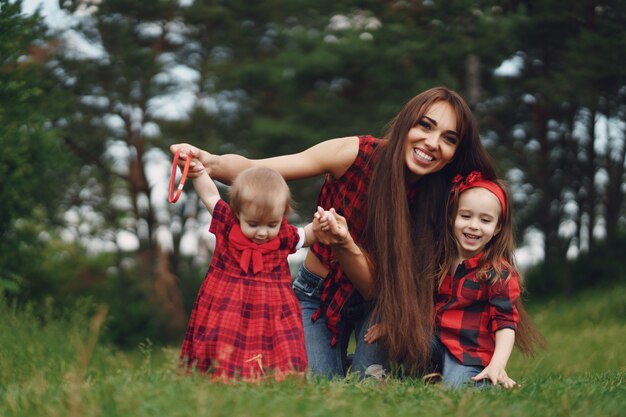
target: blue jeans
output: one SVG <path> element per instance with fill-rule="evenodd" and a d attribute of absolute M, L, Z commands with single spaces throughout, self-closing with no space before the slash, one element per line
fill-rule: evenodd
<path fill-rule="evenodd" d="M 482 387 L 487 386 L 487 380 L 483 380 L 475 382 L 470 379 L 479 374 L 485 368 L 482 366 L 476 366 L 464 365 L 459 362 L 440 341 L 437 337 L 434 336 L 431 347 L 431 359 L 434 370 L 442 375 L 441 382 L 446 385 L 452 388 L 459 388 L 465 386 L 469 386 Z"/>
<path fill-rule="evenodd" d="M 387 354 L 380 343 L 369 344 L 362 340 L 370 324 L 371 304 L 362 304 L 354 307 L 350 302 L 351 298 L 346 302 L 343 311 L 360 308 L 364 310 L 362 314 L 350 314 L 350 318 L 343 317 L 339 325 L 339 332 L 336 345 L 331 347 L 331 334 L 326 325 L 326 317 L 322 315 L 317 321 L 312 321 L 312 315 L 317 311 L 321 304 L 321 296 L 324 279 L 312 273 L 302 265 L 293 283 L 294 291 L 301 305 L 309 370 L 312 376 L 321 376 L 329 378 L 344 377 L 347 373 L 357 372 L 360 378 L 365 378 L 367 368 L 373 365 L 381 365 L 386 368 Z M 348 344 L 353 330 L 355 332 L 356 340 L 356 348 L 350 362 L 347 352 Z"/>

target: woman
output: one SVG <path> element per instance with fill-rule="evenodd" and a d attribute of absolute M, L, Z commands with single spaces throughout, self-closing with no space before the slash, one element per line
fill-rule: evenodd
<path fill-rule="evenodd" d="M 479 170 L 488 178 L 495 178 L 495 170 L 480 140 L 473 115 L 462 97 L 446 88 L 437 87 L 419 94 L 409 101 L 390 123 L 383 140 L 367 136 L 356 136 L 327 140 L 296 154 L 253 160 L 237 155 L 213 155 L 186 144 L 171 145 L 170 151 L 182 150 L 182 156 L 198 157 L 216 180 L 231 182 L 237 173 L 251 166 L 267 166 L 280 172 L 287 181 L 326 174 L 317 205 L 326 208 L 333 207 L 346 218 L 350 236 L 336 245 L 318 243 L 311 248 L 294 282 L 294 287 L 302 308 L 309 367 L 313 375 L 344 376 L 348 365 L 346 354 L 349 337 L 354 330 L 357 342 L 351 369 L 363 376 L 371 365 L 384 365 L 387 358 L 394 362 L 401 362 L 410 373 L 421 368 L 427 358 L 432 333 L 433 293 L 438 250 L 435 230 L 442 230 L 448 185 L 455 174 Z M 372 317 L 390 324 L 384 346 L 366 344 L 363 339 Z"/>

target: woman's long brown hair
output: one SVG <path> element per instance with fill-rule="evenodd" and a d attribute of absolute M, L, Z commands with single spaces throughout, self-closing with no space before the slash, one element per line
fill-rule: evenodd
<path fill-rule="evenodd" d="M 496 177 L 494 166 L 480 141 L 477 127 L 470 109 L 460 96 L 447 88 L 437 87 L 420 94 L 410 100 L 388 126 L 385 141 L 378 149 L 372 178 L 368 188 L 368 212 L 364 240 L 369 255 L 374 266 L 377 295 L 373 317 L 385 325 L 386 345 L 390 361 L 402 365 L 406 373 L 415 374 L 423 368 L 427 361 L 433 332 L 434 310 L 434 292 L 440 256 L 439 239 L 444 232 L 445 218 L 445 205 L 451 180 L 456 173 L 466 174 L 473 170 L 480 170 L 485 178 L 492 179 Z M 456 129 L 461 139 L 452 161 L 441 170 L 424 176 L 416 183 L 416 195 L 409 202 L 407 198 L 409 173 L 405 162 L 407 133 L 424 115 L 432 105 L 441 101 L 449 103 L 456 113 Z"/>
<path fill-rule="evenodd" d="M 514 254 L 515 248 L 515 243 L 512 210 L 509 202 L 504 214 L 499 220 L 500 231 L 491 239 L 485 247 L 475 275 L 478 280 L 491 280 L 491 284 L 497 280 L 510 278 L 513 273 L 517 275 L 521 293 L 524 294 L 523 278 L 516 266 Z M 458 209 L 460 193 L 456 185 L 451 191 L 446 206 L 447 217 L 446 222 L 446 229 L 443 235 L 442 261 L 438 275 L 438 286 L 442 282 L 445 276 L 453 267 L 458 258 L 458 252 L 456 239 L 454 235 L 454 225 Z M 524 356 L 532 356 L 535 352 L 537 347 L 545 348 L 546 344 L 544 338 L 536 328 L 530 316 L 526 311 L 521 296 L 513 303 L 518 312 L 518 321 L 515 336 L 515 344 Z M 510 202 L 510 197 L 506 183 L 500 180 L 492 180 L 504 191 L 505 201 Z"/>

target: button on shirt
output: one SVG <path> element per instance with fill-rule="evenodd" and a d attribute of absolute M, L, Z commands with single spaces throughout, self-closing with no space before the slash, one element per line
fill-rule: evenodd
<path fill-rule="evenodd" d="M 502 272 L 503 278 L 494 281 L 495 270 L 489 274 L 490 279 L 477 280 L 475 276 L 482 253 L 474 257 L 464 261 L 457 268 L 454 277 L 449 273 L 445 276 L 436 296 L 436 332 L 439 339 L 455 358 L 463 365 L 486 367 L 491 360 L 495 347 L 495 332 L 505 328 L 517 329 L 518 312 L 514 304 L 520 294 L 519 280 L 517 274 L 506 270 Z"/>

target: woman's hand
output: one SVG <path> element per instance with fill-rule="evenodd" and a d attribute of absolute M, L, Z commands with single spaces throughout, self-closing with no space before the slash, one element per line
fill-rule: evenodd
<path fill-rule="evenodd" d="M 376 323 L 369 327 L 366 332 L 364 336 L 364 341 L 369 344 L 372 344 L 379 340 L 385 336 L 385 326 L 380 323 Z"/>
<path fill-rule="evenodd" d="M 373 268 L 368 258 L 362 249 L 354 240 L 350 234 L 348 228 L 346 218 L 336 213 L 334 207 L 326 211 L 319 206 L 314 216 L 312 226 L 314 235 L 320 243 L 330 245 L 336 260 L 339 262 L 344 273 L 364 298 L 368 300 L 375 298 L 375 288 L 373 274 Z"/>
<path fill-rule="evenodd" d="M 345 217 L 338 215 L 333 207 L 327 211 L 320 207 L 318 207 L 313 219 L 313 230 L 316 238 L 320 243 L 328 245 L 344 245 L 351 237 L 349 233 Z"/>
<path fill-rule="evenodd" d="M 192 158 L 190 165 L 188 176 L 193 179 L 197 177 L 202 174 L 205 168 L 201 162 L 200 164 L 200 158 L 203 152 L 198 148 L 192 145 L 185 143 L 178 143 L 170 146 L 170 151 L 173 155 L 178 151 L 180 151 L 180 157 L 178 163 L 179 167 L 183 169 L 185 162 L 188 158 Z"/>

